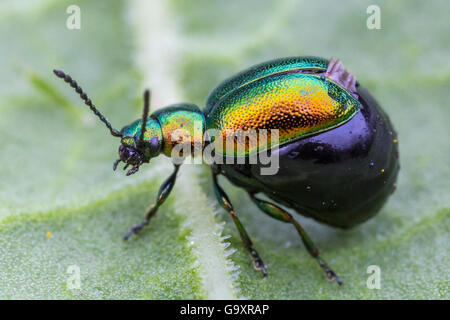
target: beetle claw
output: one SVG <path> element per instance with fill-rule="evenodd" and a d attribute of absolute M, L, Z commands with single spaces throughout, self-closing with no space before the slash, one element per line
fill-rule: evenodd
<path fill-rule="evenodd" d="M 334 281 L 335 279 L 339 286 L 341 286 L 343 285 L 343 281 L 342 280 L 332 269 L 328 268 L 324 271 L 326 271 L 327 279 L 330 281 Z"/>
<path fill-rule="evenodd" d="M 117 168 L 118 163 L 122 160 L 120 158 L 116 160 L 113 165 L 113 170 L 115 171 Z"/>
<path fill-rule="evenodd" d="M 268 273 L 267 272 L 266 266 L 263 261 L 260 257 L 257 251 L 253 249 L 250 250 L 250 255 L 252 256 L 253 260 L 254 269 L 257 270 L 261 270 L 264 279 L 266 277 Z"/>
<path fill-rule="evenodd" d="M 126 174 L 126 176 L 132 175 L 132 174 L 136 173 L 139 169 L 139 165 L 138 165 L 134 167 L 129 170 Z"/>
<path fill-rule="evenodd" d="M 143 227 L 142 223 L 141 225 L 134 225 L 125 235 L 123 239 L 126 241 L 127 240 L 133 235 L 137 235 Z"/>
<path fill-rule="evenodd" d="M 257 270 L 261 270 L 262 274 L 263 274 L 263 278 L 264 278 L 268 275 L 267 271 L 266 266 L 261 259 L 257 260 L 254 260 L 254 269 Z"/>
<path fill-rule="evenodd" d="M 261 270 L 263 274 L 263 278 L 266 278 L 268 274 L 266 269 L 266 265 L 264 263 L 261 267 Z"/>
<path fill-rule="evenodd" d="M 316 260 L 318 261 L 321 268 L 325 271 L 327 279 L 330 281 L 336 280 L 339 286 L 343 285 L 343 281 L 342 280 L 338 275 L 338 274 L 333 271 L 324 260 L 321 259 L 319 255 L 315 256 Z"/>

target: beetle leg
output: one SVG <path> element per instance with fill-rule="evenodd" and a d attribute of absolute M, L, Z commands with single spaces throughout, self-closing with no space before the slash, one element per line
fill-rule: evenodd
<path fill-rule="evenodd" d="M 176 176 L 180 165 L 174 165 L 174 170 L 170 176 L 165 181 L 161 186 L 158 193 L 157 200 L 155 204 L 151 204 L 146 210 L 145 220 L 141 223 L 132 227 L 128 233 L 124 236 L 124 240 L 127 240 L 130 236 L 134 234 L 138 234 L 144 227 L 148 225 L 150 220 L 156 213 L 159 207 L 162 205 L 169 195 L 176 181 Z"/>
<path fill-rule="evenodd" d="M 328 279 L 332 280 L 336 279 L 337 283 L 342 286 L 343 282 L 341 279 L 328 265 L 319 255 L 319 250 L 314 244 L 308 235 L 297 221 L 286 211 L 278 206 L 274 204 L 255 197 L 253 194 L 248 194 L 252 200 L 263 212 L 276 219 L 284 222 L 293 224 L 294 225 L 302 240 L 302 241 L 310 255 L 315 258 L 326 273 Z"/>
<path fill-rule="evenodd" d="M 236 226 L 238 230 L 243 243 L 244 247 L 250 254 L 253 260 L 255 270 L 261 270 L 263 274 L 263 277 L 267 276 L 266 266 L 260 257 L 258 253 L 253 247 L 253 243 L 246 231 L 244 227 L 237 216 L 229 199 L 227 195 L 219 185 L 217 181 L 217 173 L 213 172 L 213 182 L 215 194 L 218 200 L 221 205 L 226 211 L 230 213 Z"/>

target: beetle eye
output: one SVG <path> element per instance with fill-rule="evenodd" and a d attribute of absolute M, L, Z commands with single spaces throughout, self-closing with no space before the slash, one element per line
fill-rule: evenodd
<path fill-rule="evenodd" d="M 156 137 L 152 137 L 152 139 L 150 141 L 150 147 L 152 151 L 153 152 L 157 151 L 159 148 L 160 143 L 158 138 Z"/>

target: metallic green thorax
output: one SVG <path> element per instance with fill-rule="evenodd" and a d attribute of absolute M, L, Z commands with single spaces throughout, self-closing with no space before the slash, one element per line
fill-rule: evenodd
<path fill-rule="evenodd" d="M 144 157 L 144 161 L 147 162 L 152 158 L 157 156 L 162 152 L 169 157 L 172 155 L 172 151 L 174 147 L 180 144 L 192 146 L 193 148 L 203 148 L 203 135 L 205 128 L 205 120 L 202 112 L 196 105 L 183 103 L 171 105 L 156 111 L 148 119 L 144 136 L 144 142 L 149 146 L 145 148 Z M 123 135 L 122 144 L 137 148 L 136 143 L 141 132 L 142 120 L 137 120 L 125 127 L 121 131 Z M 194 152 L 195 149 L 190 150 Z"/>

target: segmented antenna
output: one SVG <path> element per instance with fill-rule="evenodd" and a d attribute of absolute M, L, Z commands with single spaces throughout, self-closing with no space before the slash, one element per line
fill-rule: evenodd
<path fill-rule="evenodd" d="M 146 89 L 144 92 L 144 106 L 142 118 L 142 122 L 141 131 L 137 144 L 140 145 L 143 143 L 144 135 L 144 134 L 146 130 L 146 125 L 148 117 L 150 102 L 150 90 Z"/>
<path fill-rule="evenodd" d="M 113 128 L 109 121 L 105 118 L 93 104 L 91 100 L 77 83 L 77 82 L 70 77 L 70 76 L 59 70 L 53 70 L 54 74 L 58 77 L 62 79 L 72 87 L 79 94 L 81 98 L 85 103 L 94 113 L 106 126 L 110 131 L 112 135 L 118 137 L 122 137 L 121 133 L 117 130 Z"/>

